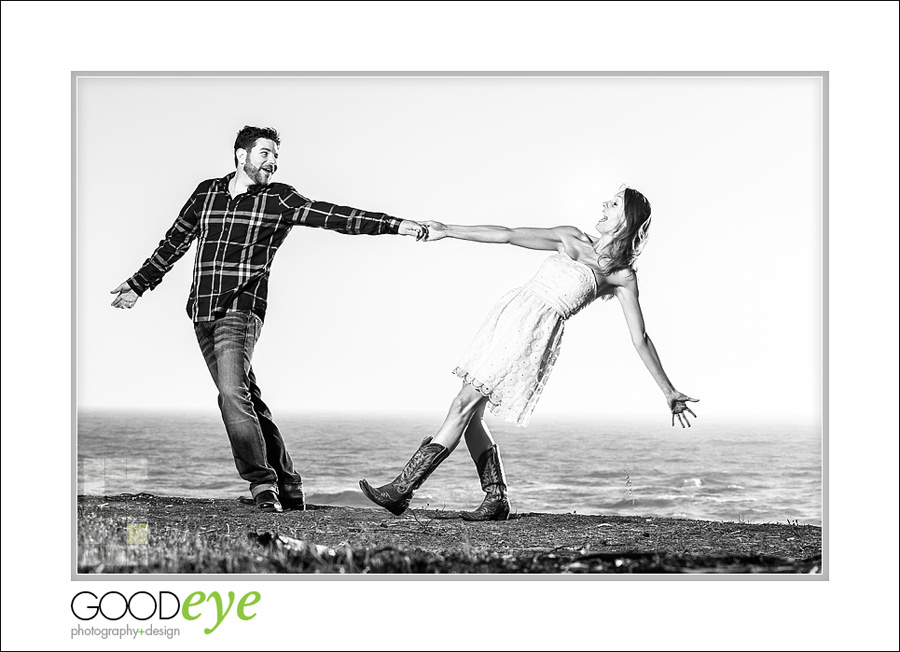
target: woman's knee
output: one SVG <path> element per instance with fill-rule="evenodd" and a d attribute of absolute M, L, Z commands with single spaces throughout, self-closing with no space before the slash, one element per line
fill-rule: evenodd
<path fill-rule="evenodd" d="M 471 418 L 483 405 L 485 398 L 473 388 L 466 383 L 461 390 L 453 400 L 451 407 L 451 413 L 462 418 Z"/>

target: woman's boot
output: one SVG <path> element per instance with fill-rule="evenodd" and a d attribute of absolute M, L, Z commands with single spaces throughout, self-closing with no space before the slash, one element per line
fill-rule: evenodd
<path fill-rule="evenodd" d="M 396 515 L 402 514 L 408 507 L 414 493 L 449 454 L 449 450 L 442 445 L 430 443 L 433 437 L 426 437 L 416 452 L 410 459 L 395 480 L 380 487 L 373 487 L 364 479 L 359 481 L 360 487 L 367 498 Z"/>
<path fill-rule="evenodd" d="M 471 521 L 498 520 L 505 520 L 509 517 L 510 507 L 507 495 L 507 485 L 501 462 L 497 445 L 495 444 L 481 454 L 476 464 L 482 488 L 487 493 L 480 506 L 474 512 L 461 512 L 461 518 Z"/>

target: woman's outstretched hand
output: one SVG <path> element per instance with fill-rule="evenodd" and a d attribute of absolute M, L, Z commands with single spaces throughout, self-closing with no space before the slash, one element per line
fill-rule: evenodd
<path fill-rule="evenodd" d="M 686 413 L 689 413 L 696 418 L 696 414 L 691 410 L 687 404 L 689 402 L 698 402 L 699 399 L 692 398 L 680 392 L 677 392 L 668 398 L 667 401 L 672 414 L 672 425 L 674 428 L 676 416 L 682 428 L 691 426 Z"/>
<path fill-rule="evenodd" d="M 447 228 L 445 224 L 434 221 L 429 221 L 421 223 L 426 227 L 426 235 L 425 240 L 430 242 L 442 239 L 447 236 Z"/>

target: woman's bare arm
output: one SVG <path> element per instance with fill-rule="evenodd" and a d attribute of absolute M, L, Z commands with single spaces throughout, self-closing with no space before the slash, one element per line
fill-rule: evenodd
<path fill-rule="evenodd" d="M 513 228 L 494 225 L 447 225 L 437 222 L 425 222 L 428 232 L 427 241 L 441 240 L 446 237 L 474 242 L 508 244 L 531 249 L 555 251 L 562 251 L 570 240 L 576 239 L 586 243 L 590 241 L 577 227 L 561 226 L 549 228 L 517 227 Z"/>
<path fill-rule="evenodd" d="M 637 280 L 633 273 L 622 275 L 621 284 L 617 287 L 616 295 L 622 306 L 633 344 L 645 365 L 664 394 L 672 414 L 672 425 L 677 415 L 682 427 L 691 426 L 684 411 L 696 416 L 687 405 L 688 400 L 695 402 L 699 399 L 694 399 L 676 390 L 665 373 L 654 345 L 646 331 L 640 304 Z"/>

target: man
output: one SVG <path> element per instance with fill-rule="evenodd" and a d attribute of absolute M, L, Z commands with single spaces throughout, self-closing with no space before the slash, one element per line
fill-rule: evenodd
<path fill-rule="evenodd" d="M 175 262 L 185 253 L 194 239 L 198 240 L 192 283 L 187 306 L 203 356 L 219 391 L 218 402 L 239 474 L 248 481 L 255 504 L 263 511 L 282 512 L 282 505 L 297 509 L 306 509 L 301 480 L 268 407 L 263 401 L 250 360 L 265 317 L 269 273 L 275 253 L 294 225 L 324 228 L 347 234 L 401 234 L 424 238 L 427 230 L 416 222 L 307 199 L 289 185 L 270 182 L 277 169 L 280 139 L 275 129 L 246 126 L 238 133 L 234 146 L 235 171 L 221 178 L 205 180 L 197 187 L 152 255 L 133 276 L 110 292 L 117 295 L 111 306 L 130 310 L 142 294 L 156 287 Z"/>

